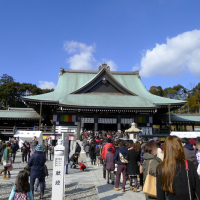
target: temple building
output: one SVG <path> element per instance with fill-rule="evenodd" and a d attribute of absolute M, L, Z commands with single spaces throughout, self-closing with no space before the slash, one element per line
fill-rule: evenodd
<path fill-rule="evenodd" d="M 39 114 L 41 111 L 43 120 L 51 121 L 54 126 L 77 126 L 77 135 L 79 136 L 81 131 L 88 130 L 113 130 L 115 131 L 128 129 L 133 121 L 136 123 L 138 128 L 142 129 L 144 135 L 153 135 L 154 118 L 158 124 L 159 118 L 155 116 L 162 115 L 179 108 L 187 102 L 180 100 L 175 100 L 157 96 L 150 93 L 145 87 L 142 82 L 138 71 L 132 71 L 128 72 L 120 71 L 111 71 L 109 66 L 106 64 L 102 64 L 97 71 L 60 69 L 57 85 L 54 91 L 49 93 L 32 96 L 25 96 L 22 98 L 28 106 L 34 109 Z"/>

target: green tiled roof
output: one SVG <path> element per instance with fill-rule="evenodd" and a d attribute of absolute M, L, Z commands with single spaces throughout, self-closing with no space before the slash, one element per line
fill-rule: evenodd
<path fill-rule="evenodd" d="M 61 105 L 78 106 L 89 107 L 87 106 L 100 107 L 105 107 L 142 108 L 155 108 L 159 106 L 156 104 L 184 104 L 184 101 L 175 100 L 161 97 L 151 94 L 145 87 L 140 79 L 137 74 L 126 73 L 114 72 L 110 72 L 113 76 L 119 83 L 130 91 L 139 96 L 124 95 L 102 94 L 70 94 L 79 89 L 91 81 L 97 76 L 98 72 L 92 73 L 86 71 L 83 73 L 79 71 L 71 70 L 67 70 L 62 74 L 60 73 L 57 85 L 54 91 L 49 93 L 39 95 L 24 97 L 23 100 L 41 101 L 45 101 L 56 102 Z"/>
<path fill-rule="evenodd" d="M 171 121 L 174 122 L 200 122 L 200 115 L 193 114 L 195 115 L 189 114 L 171 114 Z M 155 118 L 161 121 L 169 121 L 169 116 L 168 114 L 164 114 L 162 115 L 155 115 Z"/>
<path fill-rule="evenodd" d="M 3 119 L 11 118 L 13 119 L 17 118 L 15 119 L 39 119 L 40 117 L 38 113 L 34 111 L 22 111 L 18 110 L 14 111 L 10 110 L 0 110 L 0 118 Z"/>

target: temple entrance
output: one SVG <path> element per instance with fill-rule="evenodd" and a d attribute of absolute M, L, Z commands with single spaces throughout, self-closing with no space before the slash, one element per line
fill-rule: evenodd
<path fill-rule="evenodd" d="M 111 131 L 117 131 L 117 124 L 98 124 L 98 130 Z"/>

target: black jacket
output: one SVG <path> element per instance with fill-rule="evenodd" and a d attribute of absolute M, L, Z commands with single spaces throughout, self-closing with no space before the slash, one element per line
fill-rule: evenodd
<path fill-rule="evenodd" d="M 21 148 L 21 152 L 24 154 L 27 154 L 27 147 L 26 146 L 22 146 Z"/>
<path fill-rule="evenodd" d="M 126 157 L 129 162 L 128 161 L 127 168 L 127 174 L 130 175 L 138 175 L 139 173 L 139 166 L 138 164 L 140 160 L 140 154 L 139 152 L 135 152 L 132 150 L 128 150 L 127 155 L 127 157 Z"/>
<path fill-rule="evenodd" d="M 96 150 L 95 145 L 92 145 L 90 148 L 90 158 L 92 159 L 96 159 L 96 155 L 95 150 L 95 148 Z"/>
<path fill-rule="evenodd" d="M 167 192 L 168 200 L 190 200 L 189 195 L 188 182 L 187 175 L 185 167 L 185 163 L 181 163 L 180 165 L 177 163 L 176 176 L 174 177 L 173 186 L 175 194 L 174 194 Z M 196 199 L 195 198 L 195 192 L 197 195 L 198 199 L 200 199 L 200 181 L 195 167 L 193 163 L 194 162 L 188 161 L 188 165 L 189 169 L 188 172 L 191 191 L 192 200 Z M 159 173 L 157 169 L 157 199 L 160 200 L 165 200 L 165 191 L 163 191 L 161 186 L 162 184 L 162 180 L 161 176 L 162 172 L 160 169 Z"/>
<path fill-rule="evenodd" d="M 75 154 L 73 154 L 70 159 L 71 162 L 72 160 L 73 164 L 78 164 L 78 155 L 76 159 L 75 157 Z"/>
<path fill-rule="evenodd" d="M 11 146 L 11 151 L 12 153 L 16 153 L 19 148 L 19 146 L 16 142 L 16 145 L 14 142 Z"/>
<path fill-rule="evenodd" d="M 75 149 L 75 153 L 76 152 L 80 153 L 81 149 L 81 146 L 78 144 L 77 144 Z"/>
<path fill-rule="evenodd" d="M 0 155 L 3 155 L 4 147 L 1 143 L 0 146 Z"/>

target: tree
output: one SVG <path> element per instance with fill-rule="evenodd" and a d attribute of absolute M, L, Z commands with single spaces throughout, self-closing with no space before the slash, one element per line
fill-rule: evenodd
<path fill-rule="evenodd" d="M 151 86 L 150 90 L 148 91 L 151 93 L 155 95 L 160 96 L 162 97 L 163 95 L 163 90 L 161 86 Z"/>
<path fill-rule="evenodd" d="M 10 82 L 14 82 L 14 81 L 13 77 L 6 74 L 2 74 L 4 75 L 0 76 L 0 85 L 3 84 L 9 83 Z"/>

